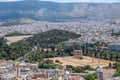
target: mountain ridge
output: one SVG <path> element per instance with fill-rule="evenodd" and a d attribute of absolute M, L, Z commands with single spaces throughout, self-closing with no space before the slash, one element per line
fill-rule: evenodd
<path fill-rule="evenodd" d="M 0 20 L 16 19 L 25 17 L 37 20 L 46 21 L 70 21 L 68 20 L 76 21 L 80 19 L 108 19 L 119 18 L 120 16 L 119 11 L 120 13 L 120 3 L 59 3 L 47 1 L 20 1 L 18 2 L 0 2 Z"/>

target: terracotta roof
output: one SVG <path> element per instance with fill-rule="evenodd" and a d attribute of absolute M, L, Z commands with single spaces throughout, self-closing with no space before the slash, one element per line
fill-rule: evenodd
<path fill-rule="evenodd" d="M 0 62 L 0 66 L 2 66 L 8 64 L 7 62 L 3 61 L 4 62 Z"/>
<path fill-rule="evenodd" d="M 111 73 L 117 71 L 114 69 L 105 69 L 104 68 L 103 73 Z"/>
<path fill-rule="evenodd" d="M 73 75 L 69 76 L 69 79 L 72 80 L 84 80 L 82 77 L 78 76 L 71 76 Z"/>
<path fill-rule="evenodd" d="M 32 75 L 32 79 L 45 78 L 47 78 L 47 74 L 43 73 L 37 73 L 39 74 L 34 74 Z"/>
<path fill-rule="evenodd" d="M 19 79 L 22 79 L 24 77 L 20 75 L 16 77 Z"/>

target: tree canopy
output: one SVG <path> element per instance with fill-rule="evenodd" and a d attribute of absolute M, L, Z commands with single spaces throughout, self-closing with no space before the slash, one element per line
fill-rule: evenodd
<path fill-rule="evenodd" d="M 52 30 L 38 34 L 35 35 L 27 40 L 29 42 L 33 45 L 37 45 L 41 47 L 49 47 L 54 46 L 59 43 L 65 41 L 70 40 L 68 39 L 77 38 L 81 36 L 77 34 L 76 33 L 63 30 L 54 29 Z"/>

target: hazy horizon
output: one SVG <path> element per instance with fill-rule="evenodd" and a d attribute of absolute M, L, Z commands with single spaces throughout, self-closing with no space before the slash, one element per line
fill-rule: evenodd
<path fill-rule="evenodd" d="M 39 0 L 39 1 L 52 1 L 52 2 L 60 2 L 60 3 L 72 3 L 72 2 L 87 2 L 87 3 L 120 3 L 120 0 L 76 0 L 76 1 L 75 0 Z M 0 0 L 0 2 L 24 1 L 24 0 Z M 29 1 L 29 0 L 26 0 L 26 1 Z M 31 0 L 30 0 L 31 1 Z"/>

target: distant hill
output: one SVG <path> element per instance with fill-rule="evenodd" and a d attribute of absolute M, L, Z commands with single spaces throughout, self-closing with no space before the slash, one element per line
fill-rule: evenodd
<path fill-rule="evenodd" d="M 27 42 L 29 42 L 33 45 L 39 45 L 41 47 L 49 47 L 54 46 L 59 43 L 65 41 L 69 40 L 70 39 L 79 38 L 81 35 L 76 34 L 76 33 L 63 30 L 62 30 L 55 29 L 48 31 L 38 34 L 37 34 L 30 38 L 28 38 Z"/>
<path fill-rule="evenodd" d="M 101 19 L 107 19 L 120 18 L 120 13 L 119 15 L 120 9 L 120 3 L 89 3 L 58 3 L 42 1 L 35 1 L 30 0 L 32 1 L 27 1 L 11 2 L 0 2 L 0 20 L 16 19 L 26 17 L 26 18 L 30 18 L 35 20 L 50 21 L 69 21 L 67 20 L 75 21 L 79 21 L 81 19 L 96 19 L 94 20 Z"/>
<path fill-rule="evenodd" d="M 13 32 L 15 33 L 11 33 L 4 36 L 6 37 L 13 36 L 17 36 L 24 35 L 24 34 L 17 32 Z"/>
<path fill-rule="evenodd" d="M 5 21 L 2 22 L 1 20 L 2 24 L 0 24 L 0 26 L 6 26 L 17 25 L 21 25 L 28 24 L 36 22 L 36 21 L 29 18 L 17 18 L 19 19 L 14 19 L 10 20 L 12 19 Z"/>

